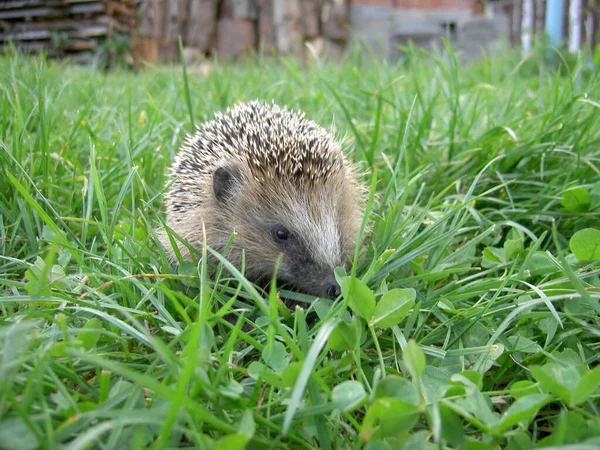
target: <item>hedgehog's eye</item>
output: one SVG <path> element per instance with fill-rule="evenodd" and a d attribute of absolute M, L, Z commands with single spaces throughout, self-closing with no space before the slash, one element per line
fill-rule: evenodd
<path fill-rule="evenodd" d="M 274 230 L 274 235 L 277 241 L 287 241 L 290 235 L 289 231 L 284 227 L 280 225 L 277 225 Z"/>

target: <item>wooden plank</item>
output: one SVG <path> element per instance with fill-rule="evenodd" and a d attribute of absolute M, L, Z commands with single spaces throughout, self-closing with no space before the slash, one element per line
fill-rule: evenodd
<path fill-rule="evenodd" d="M 10 0 L 6 1 L 0 2 L 0 10 L 17 9 L 31 8 L 35 7 L 46 6 L 51 6 L 47 4 L 49 3 L 42 0 Z"/>
<path fill-rule="evenodd" d="M 29 40 L 50 39 L 56 30 L 49 30 L 45 29 L 43 30 L 35 30 L 10 33 L 0 33 L 0 40 Z M 96 25 L 91 25 L 83 26 L 78 29 L 67 32 L 68 36 L 72 38 L 105 36 L 109 26 L 102 24 L 98 24 Z"/>
<path fill-rule="evenodd" d="M 65 50 L 76 51 L 90 50 L 95 49 L 98 45 L 98 41 L 91 39 L 85 40 L 87 39 L 77 39 L 72 41 L 64 48 Z"/>
<path fill-rule="evenodd" d="M 43 6 L 47 3 L 42 0 L 7 0 L 0 3 L 0 10 L 11 9 L 23 8 L 35 6 Z"/>
<path fill-rule="evenodd" d="M 91 39 L 93 40 L 75 40 L 66 45 L 58 47 L 51 44 L 46 40 L 38 41 L 22 41 L 14 43 L 16 47 L 22 50 L 35 51 L 43 51 L 57 55 L 61 51 L 65 50 L 72 51 L 77 51 L 90 50 L 96 48 L 98 45 L 98 41 Z M 4 43 L 0 43 L 0 51 L 3 49 L 8 48 L 8 44 Z"/>
<path fill-rule="evenodd" d="M 68 30 L 75 29 L 83 25 L 90 25 L 94 23 L 92 19 L 88 19 L 74 20 L 66 18 L 60 18 L 55 20 L 43 20 L 16 22 L 10 25 L 10 32 L 27 31 L 43 29 Z"/>
<path fill-rule="evenodd" d="M 52 48 L 48 45 L 48 41 L 32 41 L 30 42 L 22 42 L 14 43 L 17 48 L 24 50 L 39 51 L 48 49 L 49 50 Z M 6 43 L 0 42 L 0 51 L 9 48 L 10 44 Z"/>
<path fill-rule="evenodd" d="M 57 58 L 63 56 L 64 52 L 56 48 L 49 47 L 46 42 L 35 44 L 37 45 L 32 45 L 29 42 L 25 43 L 20 43 L 13 46 L 23 52 L 36 54 L 42 52 L 49 58 Z M 1 53 L 11 48 L 11 44 L 4 44 L 0 42 L 0 53 Z"/>
<path fill-rule="evenodd" d="M 17 22 L 11 25 L 10 30 L 11 32 L 24 31 L 28 31 L 44 29 L 58 30 L 61 31 L 76 30 L 86 26 L 91 26 L 99 23 L 103 24 L 107 24 L 109 20 L 121 23 L 116 19 L 105 14 L 91 18 L 77 19 L 63 18 L 59 18 L 55 20 L 42 20 L 26 22 Z"/>
<path fill-rule="evenodd" d="M 25 19 L 39 17 L 63 16 L 66 14 L 91 14 L 104 12 L 105 8 L 103 4 L 99 2 L 95 2 L 92 4 L 74 5 L 63 8 L 47 7 L 41 7 L 26 9 L 18 9 L 0 10 L 0 19 Z"/>
<path fill-rule="evenodd" d="M 41 30 L 37 30 L 17 32 L 11 33 L 0 33 L 0 40 L 6 41 L 11 40 L 30 40 L 49 39 L 51 36 L 51 32 L 46 29 Z"/>
<path fill-rule="evenodd" d="M 89 3 L 96 2 L 99 0 L 60 0 L 61 3 L 73 4 L 82 3 Z"/>
<path fill-rule="evenodd" d="M 43 7 L 40 8 L 35 8 L 24 10 L 4 10 L 0 11 L 0 19 L 16 19 L 38 17 L 44 17 L 52 15 L 56 15 L 60 12 L 53 8 Z"/>
<path fill-rule="evenodd" d="M 87 37 L 102 36 L 106 34 L 108 30 L 108 26 L 103 24 L 84 26 L 79 29 L 72 32 L 69 36 L 76 37 Z"/>
<path fill-rule="evenodd" d="M 76 4 L 68 8 L 69 14 L 85 14 L 100 13 L 105 12 L 105 5 L 101 2 L 93 2 L 95 3 L 83 4 Z"/>
<path fill-rule="evenodd" d="M 43 50 L 48 56 L 56 57 L 67 56 L 71 59 L 88 59 L 93 56 L 92 51 L 97 48 L 101 41 L 109 37 L 113 29 L 129 35 L 134 31 L 137 21 L 136 0 L 45 0 L 8 0 L 0 2 L 0 18 L 3 22 L 0 35 L 0 51 L 7 47 L 9 39 L 18 49 L 35 52 Z M 58 43 L 52 39 L 58 33 L 67 38 Z M 152 48 L 148 51 L 156 53 L 158 47 L 151 42 L 147 42 Z M 166 7 L 168 0 L 152 0 Z M 164 45 L 164 51 L 171 52 L 172 44 Z"/>

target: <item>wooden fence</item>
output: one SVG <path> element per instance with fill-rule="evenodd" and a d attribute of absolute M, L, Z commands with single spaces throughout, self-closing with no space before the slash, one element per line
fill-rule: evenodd
<path fill-rule="evenodd" d="M 336 57 L 342 54 L 350 37 L 350 8 L 362 2 L 357 0 L 48 0 L 0 0 L 0 51 L 13 41 L 20 49 L 36 51 L 43 50 L 50 56 L 68 56 L 75 59 L 87 60 L 119 37 L 125 50 L 136 61 L 155 63 L 178 60 L 178 38 L 182 38 L 186 57 L 190 60 L 198 60 L 215 52 L 221 57 L 231 57 L 260 50 L 267 54 L 274 52 L 304 57 L 308 54 L 307 43 L 311 51 Z M 485 2 L 487 16 L 509 17 L 509 25 L 506 31 L 511 43 L 523 45 L 526 52 L 530 49 L 535 37 L 543 36 L 545 29 L 546 2 L 555 0 L 489 0 Z M 600 42 L 600 0 L 564 0 L 563 35 L 573 52 L 585 45 L 596 47 Z"/>
<path fill-rule="evenodd" d="M 344 49 L 348 36 L 349 0 L 143 0 L 140 6 L 140 30 L 134 46 L 136 57 L 154 63 L 160 60 L 171 60 L 177 52 L 177 39 L 181 36 L 187 54 L 192 58 L 210 54 L 214 51 L 221 57 L 230 57 L 257 50 L 267 53 L 291 54 L 302 56 L 306 51 L 305 42 L 310 43 L 317 52 L 339 53 Z"/>

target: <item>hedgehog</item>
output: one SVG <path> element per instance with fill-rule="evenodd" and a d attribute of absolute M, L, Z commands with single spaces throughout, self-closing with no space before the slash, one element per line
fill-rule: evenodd
<path fill-rule="evenodd" d="M 219 252 L 228 251 L 224 256 L 238 268 L 244 266 L 246 278 L 258 284 L 272 281 L 277 260 L 281 257 L 276 280 L 291 289 L 321 297 L 337 298 L 340 294 L 340 288 L 334 276 L 334 268 L 348 264 L 354 254 L 362 220 L 362 189 L 358 182 L 357 172 L 330 131 L 305 118 L 304 113 L 256 100 L 235 105 L 199 127 L 186 141 L 176 156 L 169 172 L 170 186 L 166 194 L 166 222 L 168 227 L 194 247 L 200 249 L 205 235 L 207 245 Z M 175 251 L 164 230 L 159 237 L 171 260 L 176 261 Z M 184 259 L 192 258 L 187 247 L 178 242 L 179 252 Z"/>

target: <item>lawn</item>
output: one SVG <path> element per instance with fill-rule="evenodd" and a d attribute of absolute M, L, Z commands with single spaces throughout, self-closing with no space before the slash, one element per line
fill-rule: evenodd
<path fill-rule="evenodd" d="M 0 449 L 220 448 L 521 449 L 564 446 L 579 450 L 600 449 L 600 73 L 575 58 L 546 60 L 542 51 L 525 60 L 513 52 L 467 65 L 456 61 L 451 52 L 436 58 L 411 49 L 397 65 L 351 57 L 341 64 L 299 64 L 287 59 L 213 65 L 209 74 L 189 67 L 186 78 L 180 67 L 108 72 L 8 54 L 0 60 Z M 333 125 L 350 157 L 358 164 L 369 195 L 360 256 L 347 274 L 338 272 L 345 293 L 336 302 L 282 290 L 281 295 L 304 303 L 304 307 L 287 311 L 275 290 L 263 293 L 226 262 L 170 265 L 153 232 L 161 224 L 167 167 L 192 127 L 235 102 L 256 98 L 299 108 L 324 127 Z"/>

